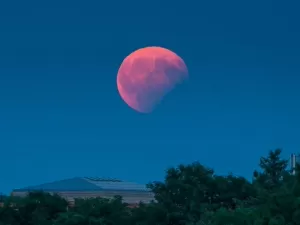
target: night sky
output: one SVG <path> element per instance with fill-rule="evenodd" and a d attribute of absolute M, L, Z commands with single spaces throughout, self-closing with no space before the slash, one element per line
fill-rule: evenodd
<path fill-rule="evenodd" d="M 199 162 L 214 169 L 217 173 L 225 175 L 229 172 L 251 178 L 253 170 L 257 168 L 260 157 L 266 155 L 270 149 L 283 148 L 285 157 L 294 152 L 300 152 L 300 101 L 300 26 L 299 1 L 271 1 L 267 0 L 247 1 L 236 0 L 232 1 L 217 0 L 213 1 L 95 1 L 0 1 L 0 175 L 0 192 L 9 193 L 11 189 L 78 176 L 89 176 L 112 177 L 140 183 L 163 179 L 165 168 L 183 163 Z M 160 46 L 172 50 L 184 59 L 189 70 L 190 80 L 172 92 L 152 114 L 140 114 L 128 107 L 119 96 L 116 85 L 116 76 L 122 60 L 133 51 L 146 46 Z"/>

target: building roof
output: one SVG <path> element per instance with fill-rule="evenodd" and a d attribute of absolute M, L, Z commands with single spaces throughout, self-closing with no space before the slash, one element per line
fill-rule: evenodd
<path fill-rule="evenodd" d="M 149 192 L 145 185 L 137 184 L 138 183 L 127 182 L 115 179 L 107 179 L 95 177 L 74 177 L 76 178 L 67 179 L 59 181 L 33 186 L 18 189 L 14 189 L 13 192 L 24 192 L 35 191 L 58 192 L 82 192 L 103 191 L 120 191 L 125 192 L 123 191 L 145 192 Z"/>

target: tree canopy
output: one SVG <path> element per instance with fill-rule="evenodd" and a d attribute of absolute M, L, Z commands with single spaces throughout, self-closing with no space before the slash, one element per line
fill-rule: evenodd
<path fill-rule="evenodd" d="M 33 192 L 22 198 L 2 197 L 2 207 L 0 207 L 0 225 L 244 225 L 300 225 L 300 165 L 296 166 L 296 174 L 292 175 L 288 169 L 288 161 L 281 158 L 281 150 L 278 149 L 270 152 L 259 160 L 259 171 L 254 171 L 252 181 L 230 174 L 226 176 L 216 175 L 213 169 L 208 168 L 197 162 L 186 165 L 179 165 L 166 171 L 164 182 L 153 182 L 147 185 L 154 192 L 155 201 L 148 204 L 141 203 L 136 207 L 132 208 L 122 201 L 122 196 L 116 196 L 111 199 L 98 198 L 84 199 L 76 199 L 74 204 L 71 208 L 67 201 L 59 196 L 41 192 Z"/>

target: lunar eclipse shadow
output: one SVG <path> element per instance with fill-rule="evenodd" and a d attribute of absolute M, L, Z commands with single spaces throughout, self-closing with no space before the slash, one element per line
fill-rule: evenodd
<path fill-rule="evenodd" d="M 159 114 L 165 115 L 164 114 L 168 115 L 173 114 L 178 114 L 181 112 L 188 112 L 194 108 L 192 106 L 191 108 L 191 103 L 190 101 L 191 97 L 190 95 L 192 94 L 190 90 L 190 80 L 186 80 L 182 82 L 183 83 L 177 85 L 176 87 L 166 94 L 156 106 L 154 110 L 150 114 L 156 115 Z"/>

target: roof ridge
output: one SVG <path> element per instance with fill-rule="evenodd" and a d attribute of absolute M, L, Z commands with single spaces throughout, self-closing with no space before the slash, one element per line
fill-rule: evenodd
<path fill-rule="evenodd" d="M 82 178 L 89 181 L 98 182 L 96 181 L 109 182 L 124 182 L 124 181 L 114 178 L 98 177 L 84 177 Z"/>

